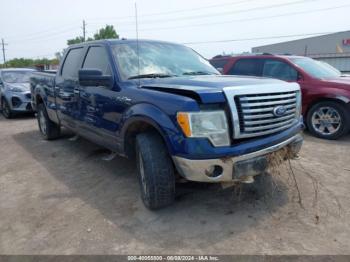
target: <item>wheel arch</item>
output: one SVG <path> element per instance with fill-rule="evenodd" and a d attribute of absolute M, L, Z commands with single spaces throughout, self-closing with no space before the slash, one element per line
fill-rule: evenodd
<path fill-rule="evenodd" d="M 333 102 L 338 103 L 342 105 L 350 111 L 350 99 L 346 98 L 348 97 L 340 96 L 330 96 L 326 97 L 321 97 L 312 101 L 313 102 L 309 103 L 305 111 L 305 116 L 303 117 L 307 118 L 311 108 L 315 105 L 322 102 Z"/>
<path fill-rule="evenodd" d="M 130 149 L 129 143 L 134 143 L 134 139 L 139 132 L 143 132 L 151 130 L 158 133 L 162 138 L 165 144 L 170 155 L 172 155 L 178 150 L 179 144 L 183 137 L 183 135 L 179 128 L 174 123 L 171 118 L 172 113 L 167 113 L 158 107 L 152 104 L 148 103 L 139 103 L 132 106 L 126 110 L 121 118 L 119 133 L 120 142 L 121 148 L 121 152 L 126 155 L 130 152 L 129 147 Z"/>
<path fill-rule="evenodd" d="M 162 129 L 152 118 L 144 116 L 135 116 L 127 120 L 122 131 L 122 150 L 127 157 L 133 159 L 135 156 L 135 148 L 136 136 L 141 133 L 148 132 L 153 132 L 158 134 L 162 139 L 169 152 L 170 148 L 171 148 L 167 140 L 165 132 Z"/>

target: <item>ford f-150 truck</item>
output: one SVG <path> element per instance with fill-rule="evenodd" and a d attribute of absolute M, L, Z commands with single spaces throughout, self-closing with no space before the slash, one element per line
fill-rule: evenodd
<path fill-rule="evenodd" d="M 252 182 L 254 177 L 262 173 L 268 168 L 270 157 L 283 153 L 284 159 L 293 158 L 299 152 L 303 140 L 300 133 L 303 127 L 301 115 L 301 95 L 299 85 L 278 80 L 253 77 L 241 77 L 223 76 L 203 58 L 190 48 L 177 44 L 147 40 L 104 40 L 70 46 L 66 51 L 56 75 L 45 73 L 35 73 L 31 79 L 32 103 L 37 112 L 38 126 L 44 138 L 50 140 L 59 137 L 61 125 L 80 135 L 123 156 L 136 159 L 142 199 L 147 208 L 156 209 L 170 204 L 174 201 L 176 180 L 181 177 L 191 181 L 210 182 Z"/>
<path fill-rule="evenodd" d="M 306 119 L 305 123 L 309 131 L 315 136 L 326 139 L 337 139 L 349 132 L 350 128 L 350 78 L 344 76 L 337 70 L 328 64 L 307 57 L 287 55 L 281 55 L 262 54 L 258 55 L 218 56 L 210 60 L 213 65 L 227 75 L 241 75 L 258 76 L 275 78 L 291 82 L 296 82 L 300 85 L 302 93 L 302 112 Z"/>

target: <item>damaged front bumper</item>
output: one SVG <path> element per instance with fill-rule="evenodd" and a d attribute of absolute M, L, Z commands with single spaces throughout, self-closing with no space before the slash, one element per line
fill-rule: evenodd
<path fill-rule="evenodd" d="M 301 134 L 298 134 L 280 143 L 264 149 L 251 153 L 243 155 L 232 157 L 213 159 L 194 160 L 176 156 L 173 156 L 173 160 L 178 171 L 183 177 L 190 181 L 207 182 L 215 182 L 219 183 L 224 182 L 246 181 L 254 176 L 262 173 L 268 169 L 271 162 L 279 162 L 272 158 L 282 157 L 285 160 L 296 157 L 301 148 L 303 142 L 303 138 Z M 281 152 L 281 154 L 277 154 L 277 152 Z"/>

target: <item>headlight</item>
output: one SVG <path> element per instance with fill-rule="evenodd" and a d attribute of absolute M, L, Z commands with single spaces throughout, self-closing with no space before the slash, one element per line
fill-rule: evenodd
<path fill-rule="evenodd" d="M 203 111 L 201 112 L 178 112 L 177 117 L 177 122 L 181 127 L 184 133 L 188 137 L 201 137 L 208 138 L 214 146 L 230 146 L 230 141 L 228 131 L 227 120 L 224 111 Z"/>

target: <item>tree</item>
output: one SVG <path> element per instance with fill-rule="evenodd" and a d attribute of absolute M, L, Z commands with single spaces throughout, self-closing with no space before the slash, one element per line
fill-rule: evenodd
<path fill-rule="evenodd" d="M 101 28 L 94 36 L 95 41 L 96 40 L 107 39 L 119 39 L 119 36 L 114 28 L 114 26 L 112 25 L 106 25 L 105 28 Z"/>
<path fill-rule="evenodd" d="M 114 26 L 112 25 L 106 25 L 105 27 L 98 30 L 96 34 L 94 34 L 94 38 L 89 37 L 86 41 L 100 40 L 103 39 L 119 39 L 119 36 L 114 28 Z M 78 36 L 70 40 L 69 38 L 67 41 L 67 45 L 70 46 L 68 45 L 78 44 L 84 42 L 84 37 L 82 36 Z"/>
<path fill-rule="evenodd" d="M 80 37 L 77 37 L 73 39 L 68 39 L 67 41 L 67 45 L 71 45 L 80 43 L 84 42 L 84 38 L 82 36 L 78 36 Z"/>
<path fill-rule="evenodd" d="M 34 67 L 38 65 L 56 65 L 60 62 L 59 61 L 57 58 L 51 59 L 46 58 L 38 59 L 18 58 L 13 58 L 15 59 L 8 60 L 6 63 L 6 67 L 22 68 L 29 67 Z M 0 65 L 0 69 L 1 68 L 5 67 L 5 65 Z"/>

